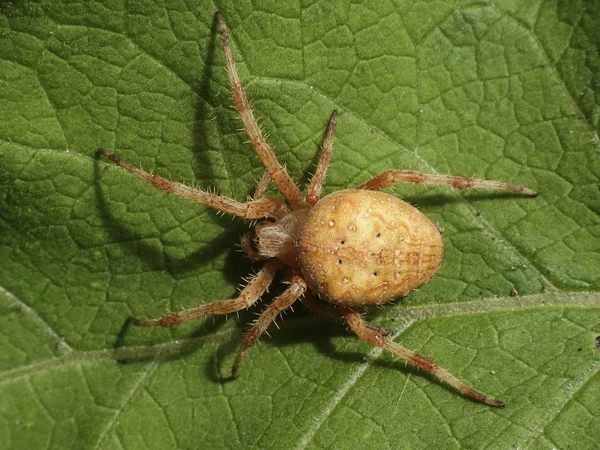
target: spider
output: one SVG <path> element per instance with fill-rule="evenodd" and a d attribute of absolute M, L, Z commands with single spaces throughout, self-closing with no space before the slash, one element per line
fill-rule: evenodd
<path fill-rule="evenodd" d="M 398 182 L 409 183 L 439 184 L 461 189 L 469 187 L 512 191 L 534 197 L 536 192 L 523 187 L 500 182 L 445 175 L 427 174 L 409 170 L 388 170 L 352 189 L 338 191 L 320 199 L 321 190 L 330 161 L 338 112 L 332 111 L 316 171 L 310 182 L 305 197 L 277 158 L 261 132 L 239 78 L 228 39 L 228 31 L 220 13 L 216 12 L 226 59 L 227 71 L 236 108 L 257 153 L 267 170 L 257 185 L 253 198 L 243 202 L 201 190 L 137 169 L 104 150 L 98 150 L 109 160 L 141 179 L 162 190 L 250 221 L 261 220 L 242 239 L 240 246 L 251 260 L 264 262 L 262 268 L 250 279 L 237 298 L 210 303 L 147 320 L 132 320 L 135 325 L 146 327 L 168 327 L 210 315 L 226 315 L 245 309 L 257 302 L 269 287 L 278 272 L 282 271 L 287 287 L 261 314 L 244 336 L 243 341 L 232 368 L 232 377 L 236 376 L 244 356 L 278 315 L 298 301 L 314 312 L 330 315 L 345 322 L 352 331 L 367 343 L 380 347 L 433 374 L 466 395 L 493 407 L 504 407 L 503 403 L 473 389 L 428 358 L 407 349 L 390 338 L 391 332 L 363 320 L 359 307 L 386 303 L 404 296 L 430 280 L 440 267 L 443 254 L 443 241 L 440 233 L 434 224 L 418 210 L 402 200 L 379 191 Z M 274 183 L 287 202 L 263 195 L 270 182 Z"/>

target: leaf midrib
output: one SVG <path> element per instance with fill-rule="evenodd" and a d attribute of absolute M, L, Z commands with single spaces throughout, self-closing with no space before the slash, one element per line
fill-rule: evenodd
<path fill-rule="evenodd" d="M 390 313 L 380 316 L 385 319 L 400 318 L 407 321 L 395 328 L 395 334 L 399 335 L 407 329 L 406 322 L 411 325 L 427 320 L 449 317 L 505 312 L 514 312 L 535 309 L 558 308 L 600 308 L 600 293 L 579 292 L 575 293 L 559 292 L 516 297 L 503 297 L 480 299 L 479 300 L 416 306 L 399 306 L 389 309 Z M 94 363 L 109 361 L 148 358 L 165 359 L 184 350 L 199 348 L 208 345 L 222 344 L 241 335 L 241 329 L 234 328 L 204 336 L 179 340 L 146 346 L 126 346 L 115 349 L 89 350 L 71 350 L 62 356 L 4 372 L 0 376 L 0 386 L 37 373 L 71 364 Z M 292 318 L 281 325 L 282 331 L 323 325 L 322 318 L 314 315 L 298 318 Z"/>

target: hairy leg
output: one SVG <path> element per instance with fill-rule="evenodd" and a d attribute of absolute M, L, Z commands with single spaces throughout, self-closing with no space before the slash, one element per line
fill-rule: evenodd
<path fill-rule="evenodd" d="M 492 399 L 468 386 L 459 380 L 447 371 L 436 364 L 430 359 L 409 350 L 388 338 L 389 331 L 380 328 L 364 320 L 359 312 L 350 308 L 334 308 L 316 301 L 307 295 L 301 302 L 310 309 L 319 313 L 325 313 L 340 318 L 345 321 L 350 328 L 363 340 L 375 346 L 383 348 L 410 362 L 410 363 L 435 375 L 441 380 L 448 383 L 461 392 L 475 399 L 491 406 L 502 408 L 504 406 L 503 402 Z"/>
<path fill-rule="evenodd" d="M 252 240 L 255 234 L 253 229 L 243 235 L 238 246 L 251 260 L 256 261 L 264 260 L 265 257 L 256 252 L 252 246 Z M 250 200 L 257 200 L 263 197 L 266 190 L 271 180 L 269 173 L 266 171 L 256 185 L 254 193 Z"/>
<path fill-rule="evenodd" d="M 255 190 L 252 199 L 255 200 L 262 198 L 271 180 L 270 174 L 267 170 L 262 176 L 258 182 L 255 188 Z"/>
<path fill-rule="evenodd" d="M 410 170 L 390 170 L 382 173 L 365 182 L 358 186 L 358 189 L 375 190 L 379 190 L 384 189 L 398 182 L 418 184 L 420 183 L 427 184 L 447 185 L 458 189 L 477 188 L 496 190 L 503 190 L 517 192 L 529 196 L 536 196 L 537 192 L 521 186 L 496 181 L 477 179 L 447 175 L 427 174 Z"/>
<path fill-rule="evenodd" d="M 228 32 L 220 12 L 216 12 L 216 17 L 219 25 L 227 63 L 227 70 L 236 107 L 244 124 L 245 129 L 253 144 L 259 157 L 269 172 L 271 178 L 275 184 L 294 209 L 301 209 L 307 207 L 299 189 L 287 172 L 285 168 L 277 159 L 272 149 L 266 141 L 254 116 L 245 91 L 241 84 L 232 54 L 228 38 Z"/>
<path fill-rule="evenodd" d="M 305 295 L 301 300 L 303 305 L 315 313 L 320 314 L 327 315 L 336 319 L 340 319 L 341 315 L 338 308 L 329 304 L 316 300 L 312 291 L 308 290 Z M 382 328 L 368 322 L 365 322 L 367 326 L 385 336 L 389 336 L 393 334 L 393 331 L 388 329 Z"/>
<path fill-rule="evenodd" d="M 99 149 L 100 153 L 117 165 L 128 171 L 137 177 L 151 184 L 157 188 L 190 200 L 207 205 L 224 212 L 229 213 L 247 219 L 257 219 L 267 217 L 279 217 L 285 214 L 287 210 L 285 204 L 275 198 L 263 198 L 256 200 L 245 202 L 240 202 L 225 196 L 215 194 L 196 189 L 181 183 L 173 181 L 157 175 L 153 175 L 141 169 L 138 169 L 123 161 L 103 149 Z"/>
<path fill-rule="evenodd" d="M 191 320 L 210 315 L 223 315 L 232 313 L 247 308 L 259 300 L 272 282 L 276 272 L 284 266 L 276 259 L 271 259 L 265 263 L 261 270 L 253 276 L 244 289 L 242 290 L 237 298 L 228 300 L 218 301 L 169 314 L 158 318 L 141 321 L 133 318 L 132 323 L 139 326 L 150 327 L 156 326 L 161 327 L 170 327 Z"/>
<path fill-rule="evenodd" d="M 307 194 L 307 201 L 310 206 L 315 205 L 319 200 L 322 187 L 326 174 L 331 158 L 333 144 L 333 140 L 336 123 L 338 113 L 335 109 L 331 116 L 326 136 L 325 136 L 319 162 L 315 173 L 310 182 Z"/>
<path fill-rule="evenodd" d="M 282 312 L 289 307 L 305 293 L 307 287 L 305 282 L 300 276 L 293 276 L 289 287 L 271 303 L 259 317 L 244 337 L 242 345 L 233 365 L 232 372 L 233 377 L 237 376 L 239 366 L 243 358 L 247 352 L 257 341 L 262 334 L 277 317 Z"/>
<path fill-rule="evenodd" d="M 253 261 L 257 261 L 264 260 L 265 257 L 256 252 L 252 246 L 252 240 L 254 236 L 254 231 L 251 230 L 245 233 L 242 237 L 239 244 L 239 248 Z"/>

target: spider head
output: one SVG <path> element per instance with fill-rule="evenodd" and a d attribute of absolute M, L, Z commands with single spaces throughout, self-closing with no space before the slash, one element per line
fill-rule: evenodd
<path fill-rule="evenodd" d="M 291 212 L 280 219 L 273 222 L 269 221 L 261 221 L 255 227 L 255 243 L 259 254 L 266 258 L 277 258 L 282 261 L 285 265 L 297 268 L 295 244 L 300 231 L 306 220 L 308 210 L 300 210 Z"/>

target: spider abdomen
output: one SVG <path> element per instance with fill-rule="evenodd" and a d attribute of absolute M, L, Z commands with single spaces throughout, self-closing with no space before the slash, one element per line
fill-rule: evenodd
<path fill-rule="evenodd" d="M 384 193 L 366 190 L 341 190 L 324 197 L 309 211 L 307 219 L 296 242 L 297 262 L 310 288 L 330 301 L 350 306 L 385 303 L 404 296 L 425 283 L 438 271 L 443 257 L 443 241 L 438 229 L 428 218 L 415 208 L 402 200 Z"/>

